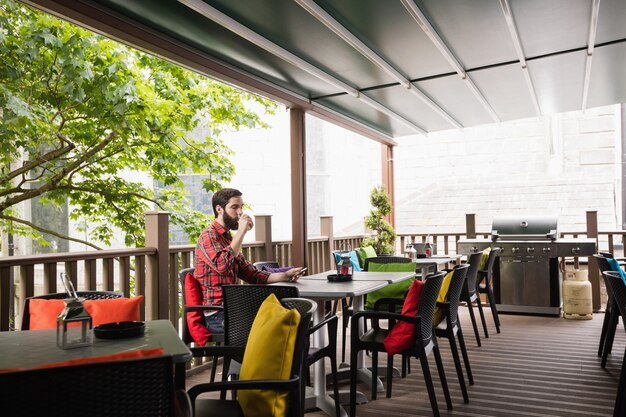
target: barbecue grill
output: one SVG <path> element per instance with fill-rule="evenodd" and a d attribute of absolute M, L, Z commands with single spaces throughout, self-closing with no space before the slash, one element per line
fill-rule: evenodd
<path fill-rule="evenodd" d="M 559 239 L 557 218 L 545 216 L 495 217 L 492 224 L 491 239 L 460 239 L 458 243 L 458 252 L 465 255 L 484 250 L 488 247 L 497 247 L 501 249 L 498 262 L 494 265 L 493 287 L 498 311 L 502 312 L 553 315 L 561 315 L 561 278 L 558 266 L 558 258 L 565 257 L 592 256 L 596 251 L 596 239 L 578 238 Z"/>

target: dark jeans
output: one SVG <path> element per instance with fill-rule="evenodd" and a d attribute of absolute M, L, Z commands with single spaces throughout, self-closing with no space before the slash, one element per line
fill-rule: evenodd
<path fill-rule="evenodd" d="M 219 311 L 209 316 L 205 316 L 206 325 L 208 329 L 211 334 L 224 334 L 224 311 Z"/>

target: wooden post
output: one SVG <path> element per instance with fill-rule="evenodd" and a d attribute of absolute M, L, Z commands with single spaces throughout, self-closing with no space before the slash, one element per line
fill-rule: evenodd
<path fill-rule="evenodd" d="M 476 237 L 475 213 L 468 213 L 470 214 L 466 214 L 466 238 L 471 239 L 475 239 Z"/>
<path fill-rule="evenodd" d="M 321 262 L 320 269 L 322 271 L 333 269 L 334 265 L 334 261 L 332 253 L 335 249 L 334 244 L 333 220 L 333 216 L 320 216 L 320 232 L 322 236 L 328 236 L 328 254 L 323 254 L 325 255 Z"/>
<path fill-rule="evenodd" d="M 291 181 L 292 217 L 292 261 L 295 266 L 307 266 L 307 233 L 306 190 L 306 146 L 305 123 L 305 114 L 302 109 L 290 108 L 290 115 Z"/>
<path fill-rule="evenodd" d="M 592 289 L 592 305 L 593 311 L 598 311 L 601 309 L 600 290 L 600 284 L 599 269 L 595 260 L 592 256 L 588 256 L 588 278 L 591 283 Z M 598 228 L 597 211 L 586 211 L 587 234 L 587 238 L 591 238 L 596 240 L 596 248 L 598 244 Z"/>
<path fill-rule="evenodd" d="M 395 229 L 395 194 L 394 173 L 394 169 L 393 146 L 383 144 L 381 147 L 381 161 L 382 165 L 381 169 L 382 179 L 382 184 L 388 195 L 391 206 L 391 213 L 387 216 L 387 220 Z"/>
<path fill-rule="evenodd" d="M 168 295 L 170 290 L 169 285 L 168 263 L 169 259 L 169 213 L 152 211 L 145 214 L 146 240 L 146 247 L 152 247 L 156 248 L 156 255 L 148 257 L 146 265 L 145 295 L 146 297 L 145 302 L 146 320 L 163 319 L 170 319 L 175 326 L 177 325 L 177 317 L 169 317 L 169 310 Z M 177 288 L 173 284 L 172 288 Z"/>
<path fill-rule="evenodd" d="M 271 215 L 255 215 L 255 241 L 264 241 L 264 257 L 263 261 L 272 261 L 276 260 L 272 239 L 272 228 Z"/>

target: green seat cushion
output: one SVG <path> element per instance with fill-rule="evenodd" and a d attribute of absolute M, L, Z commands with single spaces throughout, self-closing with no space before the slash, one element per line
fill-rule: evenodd
<path fill-rule="evenodd" d="M 399 282 L 390 284 L 382 288 L 371 293 L 367 294 L 367 299 L 365 305 L 365 309 L 373 309 L 375 302 L 382 298 L 404 298 L 407 291 L 413 283 L 414 279 L 409 279 Z M 409 263 L 391 263 L 387 264 L 373 263 L 368 263 L 368 270 L 372 272 L 415 272 L 416 265 L 411 262 Z"/>
<path fill-rule="evenodd" d="M 363 265 L 365 260 L 366 259 L 372 257 L 376 257 L 377 255 L 373 246 L 363 246 L 365 247 L 360 247 L 356 249 L 361 265 Z"/>

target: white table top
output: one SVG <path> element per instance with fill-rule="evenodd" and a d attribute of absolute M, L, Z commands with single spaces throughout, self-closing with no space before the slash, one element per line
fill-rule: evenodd
<path fill-rule="evenodd" d="M 331 282 L 314 279 L 308 279 L 302 278 L 296 282 L 281 282 L 273 285 L 285 285 L 294 286 L 298 288 L 301 297 L 308 298 L 315 300 L 328 300 L 360 296 L 384 287 L 388 285 L 388 281 L 363 281 Z"/>
<path fill-rule="evenodd" d="M 189 349 L 180 339 L 172 324 L 167 320 L 146 321 L 145 334 L 140 337 L 121 339 L 105 339 L 93 338 L 94 342 L 92 346 L 64 350 L 56 346 L 56 330 L 43 330 L 0 332 L 0 368 L 34 368 L 44 364 L 60 362 L 80 358 L 85 358 L 120 353 L 128 351 L 143 349 L 164 348 L 164 355 L 172 355 L 174 363 L 184 363 L 191 359 L 192 355 Z"/>
<path fill-rule="evenodd" d="M 393 283 L 403 281 L 415 277 L 415 273 L 411 272 L 371 272 L 362 271 L 358 272 L 354 272 L 352 280 L 355 281 L 385 281 L 389 283 Z M 331 274 L 336 274 L 336 270 L 331 270 L 321 273 L 302 277 L 299 281 L 306 280 L 316 280 L 327 281 L 327 276 Z M 336 283 L 328 283 L 333 285 Z"/>

